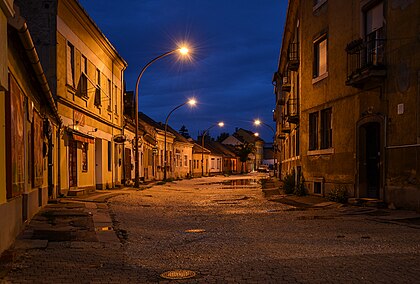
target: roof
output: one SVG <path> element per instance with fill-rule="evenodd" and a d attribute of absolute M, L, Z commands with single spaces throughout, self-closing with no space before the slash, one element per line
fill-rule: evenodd
<path fill-rule="evenodd" d="M 236 157 L 236 154 L 227 147 L 221 143 L 216 141 L 209 140 L 205 140 L 205 148 L 210 149 L 212 153 L 218 154 L 223 156 L 226 157 L 232 157 L 232 158 Z"/>
<path fill-rule="evenodd" d="M 109 40 L 101 30 L 96 23 L 89 15 L 85 9 L 83 7 L 79 1 L 80 0 L 74 0 L 74 1 L 84 14 L 90 22 L 100 34 L 104 39 L 111 49 L 122 62 L 125 67 L 129 66 L 128 65 L 127 63 L 118 52 L 111 42 Z"/>
<path fill-rule="evenodd" d="M 202 146 L 196 143 L 194 143 L 193 148 L 193 153 L 201 153 L 203 152 L 207 154 L 211 152 L 211 151 L 205 148 L 202 148 Z"/>
<path fill-rule="evenodd" d="M 242 142 L 251 143 L 253 144 L 257 142 L 263 142 L 265 141 L 260 138 L 261 137 L 255 136 L 254 132 L 248 130 L 242 129 L 244 128 L 240 128 L 232 135 L 236 138 Z"/>

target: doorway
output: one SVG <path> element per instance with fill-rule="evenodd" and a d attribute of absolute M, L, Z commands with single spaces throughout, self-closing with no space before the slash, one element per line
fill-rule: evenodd
<path fill-rule="evenodd" d="M 378 199 L 381 197 L 380 191 L 381 185 L 381 140 L 380 136 L 381 130 L 381 126 L 379 122 L 369 122 L 359 126 L 359 149 L 358 154 L 359 162 L 358 160 L 359 174 L 359 197 L 375 198 Z"/>
<path fill-rule="evenodd" d="M 124 179 L 127 183 L 127 181 L 131 181 L 131 173 L 132 169 L 131 158 L 131 149 L 129 148 L 125 148 L 125 159 L 124 163 L 125 171 L 124 169 L 125 175 Z"/>
<path fill-rule="evenodd" d="M 102 169 L 103 165 L 102 156 L 102 139 L 98 138 L 96 138 L 95 141 L 95 170 L 96 188 L 99 189 L 103 189 Z"/>
<path fill-rule="evenodd" d="M 76 141 L 72 139 L 69 142 L 69 188 L 76 188 L 77 186 L 77 141 Z"/>

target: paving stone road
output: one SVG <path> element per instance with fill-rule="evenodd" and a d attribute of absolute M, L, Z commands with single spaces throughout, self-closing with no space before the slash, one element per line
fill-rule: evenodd
<path fill-rule="evenodd" d="M 85 202 L 84 211 L 93 213 L 92 220 L 95 225 L 97 238 L 86 241 L 76 238 L 63 241 L 51 241 L 38 247 L 11 250 L 14 260 L 2 281 L 6 283 L 202 283 L 420 283 L 420 236 L 419 215 L 411 212 L 344 206 L 313 197 L 297 198 L 274 194 L 263 194 L 259 183 L 253 180 L 259 176 L 246 176 L 250 179 L 245 183 L 239 175 L 236 182 L 228 181 L 233 177 L 216 177 L 185 180 L 152 187 L 141 191 L 127 190 L 121 192 L 108 201 L 109 213 L 113 220 L 114 232 L 118 233 L 120 240 L 100 237 L 105 218 L 103 209 L 104 203 L 98 203 L 99 219 L 91 202 Z M 194 271 L 196 275 L 192 278 L 184 280 L 167 280 L 159 276 L 164 272 L 178 269 Z"/>

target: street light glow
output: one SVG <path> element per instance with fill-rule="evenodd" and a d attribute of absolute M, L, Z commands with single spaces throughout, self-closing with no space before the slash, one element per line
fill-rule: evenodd
<path fill-rule="evenodd" d="M 224 122 L 219 122 L 218 125 L 219 127 L 223 127 L 224 126 Z"/>
<path fill-rule="evenodd" d="M 254 122 L 255 125 L 260 125 L 261 123 L 262 122 L 258 119 L 257 118 Z"/>
<path fill-rule="evenodd" d="M 189 53 L 189 49 L 186 47 L 181 47 L 179 50 L 179 52 L 183 55 L 187 55 Z"/>
<path fill-rule="evenodd" d="M 254 136 L 258 137 L 259 135 L 258 131 L 257 133 L 254 133 Z"/>
<path fill-rule="evenodd" d="M 191 106 L 195 106 L 197 102 L 194 98 L 192 100 L 191 98 L 188 102 L 189 105 Z"/>

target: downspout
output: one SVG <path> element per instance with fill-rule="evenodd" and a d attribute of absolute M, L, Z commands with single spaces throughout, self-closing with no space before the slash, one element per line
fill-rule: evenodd
<path fill-rule="evenodd" d="M 27 26 L 26 21 L 23 17 L 19 16 L 19 8 L 15 5 L 16 17 L 8 19 L 8 23 L 17 30 L 20 39 L 24 47 L 26 53 L 33 68 L 35 72 L 36 77 L 41 86 L 43 92 L 47 97 L 49 104 L 58 123 L 62 125 L 62 120 L 58 113 L 58 110 L 46 77 L 42 67 L 41 63 L 30 34 Z"/>
<path fill-rule="evenodd" d="M 28 57 L 37 79 L 41 87 L 42 91 L 47 98 L 49 105 L 58 124 L 57 136 L 58 140 L 58 145 L 57 149 L 58 153 L 57 158 L 57 180 L 58 194 L 61 195 L 61 186 L 60 163 L 60 138 L 59 140 L 62 124 L 62 120 L 58 112 L 54 98 L 41 64 L 40 60 L 33 42 L 27 26 L 26 20 L 20 16 L 20 10 L 18 6 L 14 5 L 15 15 L 13 18 L 8 18 L 8 24 L 10 25 L 18 31 L 18 35 Z"/>

